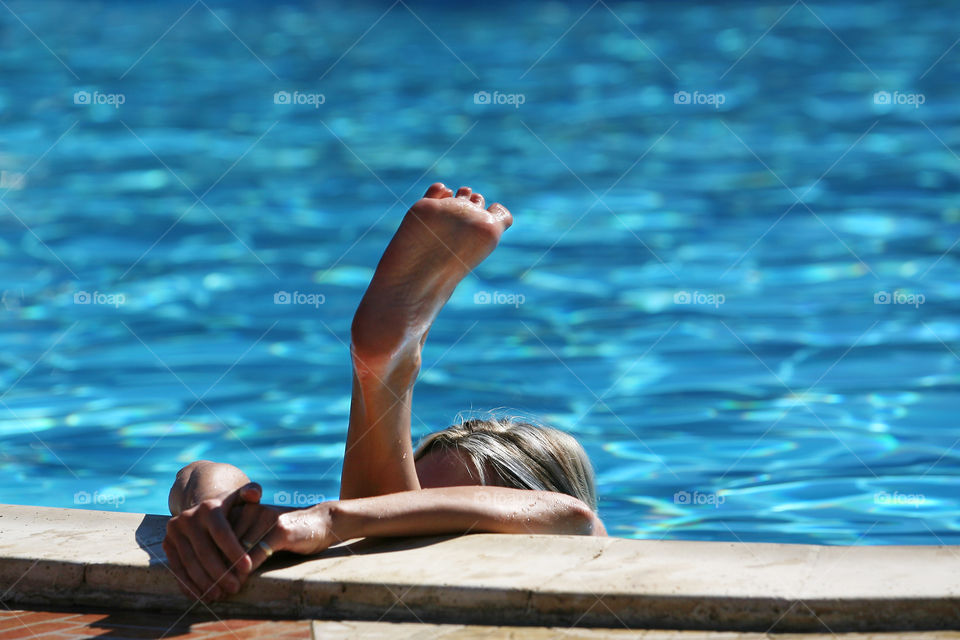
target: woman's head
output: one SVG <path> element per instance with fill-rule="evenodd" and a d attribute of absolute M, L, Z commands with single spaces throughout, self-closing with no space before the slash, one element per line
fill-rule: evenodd
<path fill-rule="evenodd" d="M 593 469 L 584 449 L 572 436 L 556 429 L 504 418 L 472 419 L 424 437 L 414 455 L 422 485 L 443 486 L 475 484 L 564 493 L 576 497 L 596 511 L 597 503 Z"/>

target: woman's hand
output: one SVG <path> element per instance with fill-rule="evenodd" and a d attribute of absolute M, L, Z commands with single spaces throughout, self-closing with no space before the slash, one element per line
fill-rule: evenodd
<path fill-rule="evenodd" d="M 231 527 L 227 517 L 232 507 L 245 502 L 258 502 L 262 491 L 258 484 L 250 483 L 240 488 L 203 501 L 171 518 L 168 522 L 166 535 L 163 545 L 169 564 L 179 581 L 181 589 L 186 595 L 205 600 L 214 600 L 224 595 L 238 592 L 252 569 L 252 561 L 245 551 Z"/>
<path fill-rule="evenodd" d="M 339 542 L 332 530 L 331 501 L 300 509 L 260 504 L 256 502 L 245 501 L 234 506 L 229 515 L 230 524 L 243 547 L 247 549 L 252 562 L 252 570 L 258 569 L 275 551 L 286 551 L 306 555 L 318 553 Z"/>

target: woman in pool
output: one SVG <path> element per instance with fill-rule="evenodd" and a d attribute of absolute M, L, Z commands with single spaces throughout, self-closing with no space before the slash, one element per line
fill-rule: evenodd
<path fill-rule="evenodd" d="M 421 350 L 435 317 L 463 277 L 491 253 L 512 221 L 511 213 L 497 202 L 486 208 L 483 196 L 464 186 L 455 193 L 438 182 L 409 210 L 384 254 L 355 315 L 352 327 L 353 388 L 340 498 L 301 509 L 261 504 L 262 488 L 233 465 L 199 460 L 186 466 L 178 474 L 169 496 L 170 518 L 163 547 L 185 593 L 208 600 L 238 592 L 246 578 L 276 550 L 312 555 L 344 540 L 364 537 L 451 534 L 472 532 L 607 535 L 597 515 L 593 472 L 584 450 L 575 439 L 561 431 L 505 419 L 471 420 L 427 436 L 414 453 L 410 433 L 412 390 L 421 364 Z"/>

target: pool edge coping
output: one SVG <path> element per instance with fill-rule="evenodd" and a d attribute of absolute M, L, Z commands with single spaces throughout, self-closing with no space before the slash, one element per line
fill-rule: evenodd
<path fill-rule="evenodd" d="M 909 547 L 897 546 L 838 547 L 784 544 L 640 540 L 554 536 L 473 534 L 459 537 L 435 537 L 388 541 L 359 550 L 356 545 L 333 549 L 311 560 L 274 558 L 265 570 L 253 576 L 240 594 L 210 607 L 214 614 L 302 618 L 517 625 L 658 628 L 796 632 L 960 629 L 960 547 L 938 546 Z M 0 504 L 0 601 L 33 605 L 81 604 L 139 609 L 184 611 L 191 604 L 178 590 L 161 549 L 167 516 Z"/>

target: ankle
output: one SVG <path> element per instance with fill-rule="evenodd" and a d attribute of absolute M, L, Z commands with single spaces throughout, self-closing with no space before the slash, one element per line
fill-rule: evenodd
<path fill-rule="evenodd" d="M 355 374 L 361 383 L 369 381 L 378 385 L 386 385 L 398 391 L 411 387 L 415 381 L 421 367 L 421 351 L 419 342 L 406 343 L 397 349 L 385 350 L 379 345 L 374 349 L 355 341 L 351 345 L 351 357 Z"/>
<path fill-rule="evenodd" d="M 405 322 L 403 317 L 393 316 L 374 306 L 369 306 L 363 301 L 357 311 L 351 325 L 351 353 L 355 368 L 360 371 L 370 370 L 375 373 L 384 373 L 398 369 L 419 369 L 421 349 L 429 326 L 424 330 Z"/>

